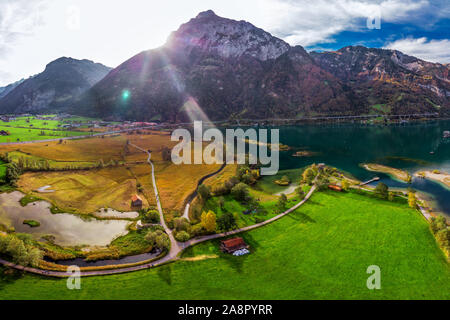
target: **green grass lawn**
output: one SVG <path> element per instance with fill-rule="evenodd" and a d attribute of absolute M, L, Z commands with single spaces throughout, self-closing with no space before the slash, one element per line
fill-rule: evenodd
<path fill-rule="evenodd" d="M 437 246 L 426 221 L 415 211 L 402 204 L 379 200 L 358 194 L 325 192 L 316 194 L 302 207 L 295 212 L 267 226 L 242 234 L 251 247 L 252 254 L 242 257 L 236 257 L 220 253 L 218 240 L 201 244 L 186 251 L 184 256 L 219 255 L 219 257 L 195 261 L 179 261 L 159 268 L 121 275 L 90 278 L 82 278 L 80 290 L 67 290 L 65 280 L 57 280 L 28 275 L 15 277 L 0 275 L 0 299 L 7 299 L 450 299 L 450 269 L 443 254 Z M 366 270 L 369 265 L 378 265 L 381 269 L 381 290 L 368 290 L 366 286 L 367 275 Z"/>
<path fill-rule="evenodd" d="M 26 141 L 45 140 L 50 139 L 54 139 L 75 136 L 89 135 L 85 132 L 69 131 L 56 131 L 50 130 L 32 129 L 12 127 L 0 125 L 0 130 L 11 132 L 9 136 L 0 136 L 0 143 L 14 142 L 18 142 L 17 139 L 19 139 L 19 142 Z M 43 130 L 46 135 L 40 135 Z"/>

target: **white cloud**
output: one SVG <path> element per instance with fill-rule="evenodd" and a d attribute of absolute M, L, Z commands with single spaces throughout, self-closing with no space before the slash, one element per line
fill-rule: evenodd
<path fill-rule="evenodd" d="M 44 6 L 47 0 L 1 0 L 0 5 L 0 58 L 4 58 L 9 55 L 15 44 L 24 37 L 33 35 L 36 31 L 43 23 L 40 13 Z M 5 82 L 16 80 L 10 72 L 2 72 L 0 75 L 0 81 Z"/>
<path fill-rule="evenodd" d="M 414 56 L 427 61 L 443 63 L 450 63 L 450 39 L 434 40 L 429 40 L 424 37 L 415 39 L 413 38 L 400 39 L 386 44 L 384 48 L 390 49 L 394 49 L 402 52 L 406 54 Z"/>
<path fill-rule="evenodd" d="M 345 30 L 350 31 L 360 31 L 367 30 L 366 19 L 378 12 L 381 12 L 381 22 L 400 22 L 410 19 L 412 13 L 424 8 L 429 5 L 428 1 L 422 0 L 411 1 L 390 0 L 372 1 L 368 0 L 364 1 L 352 0 L 319 0 L 315 1 L 301 0 L 271 0 L 272 5 L 271 12 L 272 21 L 268 27 L 271 31 L 293 45 L 299 44 L 303 46 L 309 46 L 320 43 L 327 43 L 334 42 L 333 36 Z"/>

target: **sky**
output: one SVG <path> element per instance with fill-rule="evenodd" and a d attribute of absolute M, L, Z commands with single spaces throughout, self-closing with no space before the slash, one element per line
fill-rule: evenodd
<path fill-rule="evenodd" d="M 48 63 L 62 56 L 91 60 L 115 67 L 140 52 L 163 45 L 170 33 L 202 11 L 213 9 L 217 15 L 237 20 L 246 20 L 293 45 L 302 45 L 308 51 L 336 50 L 347 45 L 361 45 L 372 47 L 395 49 L 428 61 L 450 64 L 450 1 L 446 0 L 246 0 L 161 0 L 0 0 L 0 87 L 43 71 Z"/>

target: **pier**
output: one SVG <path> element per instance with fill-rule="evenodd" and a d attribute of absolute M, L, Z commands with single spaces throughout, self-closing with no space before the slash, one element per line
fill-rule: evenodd
<path fill-rule="evenodd" d="M 381 180 L 380 179 L 379 177 L 375 177 L 372 179 L 367 181 L 360 184 L 360 186 L 363 186 L 371 183 L 377 181 Z"/>

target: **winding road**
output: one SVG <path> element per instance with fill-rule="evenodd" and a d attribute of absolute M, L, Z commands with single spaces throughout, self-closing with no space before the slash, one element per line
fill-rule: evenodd
<path fill-rule="evenodd" d="M 89 271 L 82 271 L 79 276 L 99 276 L 126 273 L 156 267 L 180 259 L 179 255 L 184 249 L 202 242 L 229 236 L 261 227 L 273 222 L 291 213 L 303 205 L 312 195 L 317 188 L 314 184 L 303 200 L 284 212 L 272 218 L 257 224 L 234 230 L 227 232 L 195 238 L 183 243 L 176 241 L 171 230 L 166 225 L 161 204 L 156 182 L 154 165 L 151 159 L 151 154 L 149 151 L 130 143 L 130 145 L 139 150 L 148 154 L 147 160 L 151 167 L 152 180 L 158 209 L 160 216 L 161 224 L 170 238 L 171 246 L 169 253 L 160 259 L 156 261 L 151 262 L 140 265 L 116 269 Z M 71 276 L 71 273 L 59 271 L 51 271 L 17 265 L 6 260 L 0 259 L 0 264 L 19 270 L 45 276 L 64 278 Z"/>

